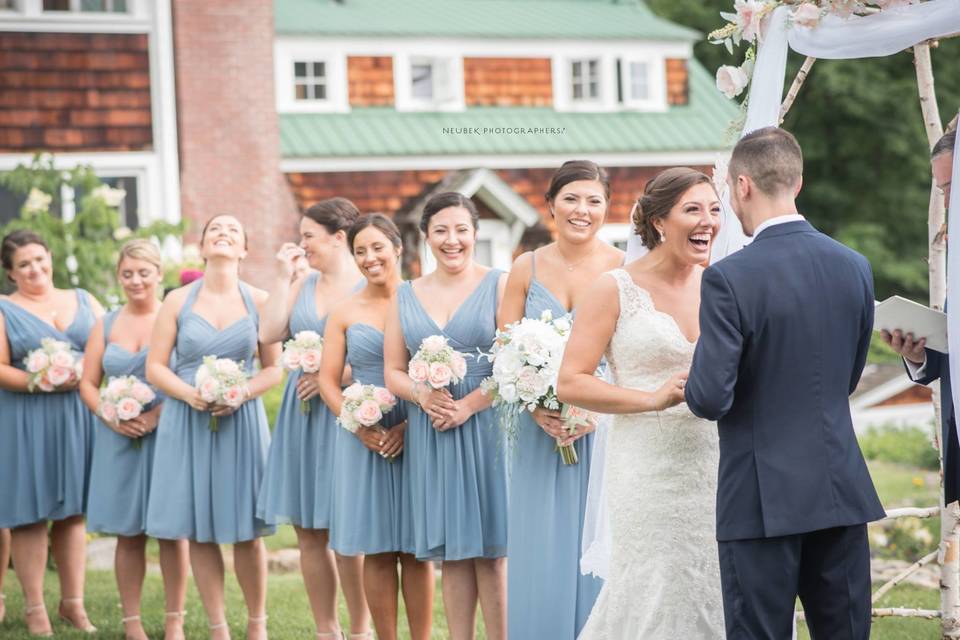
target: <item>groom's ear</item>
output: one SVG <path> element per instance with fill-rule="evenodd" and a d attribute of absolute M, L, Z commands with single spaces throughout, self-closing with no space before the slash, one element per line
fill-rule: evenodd
<path fill-rule="evenodd" d="M 794 194 L 793 195 L 794 199 L 797 198 L 803 186 L 803 177 L 801 176 L 796 185 L 794 190 Z"/>
<path fill-rule="evenodd" d="M 741 174 L 736 177 L 736 191 L 739 199 L 744 199 L 749 197 L 752 193 L 754 186 L 752 182 L 748 176 Z"/>

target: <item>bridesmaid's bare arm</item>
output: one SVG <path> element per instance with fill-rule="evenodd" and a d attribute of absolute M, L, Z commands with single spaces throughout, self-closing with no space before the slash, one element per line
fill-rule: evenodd
<path fill-rule="evenodd" d="M 289 336 L 289 322 L 294 304 L 307 277 L 301 277 L 291 284 L 291 279 L 293 272 L 293 265 L 292 258 L 288 258 L 290 242 L 283 245 L 278 255 L 278 268 L 269 288 L 267 301 L 260 314 L 260 324 L 259 331 L 260 341 L 266 343 L 282 341 Z"/>
<path fill-rule="evenodd" d="M 248 381 L 248 388 L 251 399 L 259 397 L 282 382 L 283 373 L 279 363 L 281 348 L 279 342 L 261 340 L 258 344 L 258 350 L 260 362 L 260 371 Z M 264 313 L 269 305 L 269 295 L 264 291 L 251 287 L 251 294 L 258 309 L 258 313 L 262 319 Z"/>
<path fill-rule="evenodd" d="M 6 332 L 4 315 L 0 311 L 0 388 L 15 392 L 28 392 L 28 382 L 29 378 L 28 374 L 24 371 L 12 366 L 11 362 L 9 345 Z"/>
<path fill-rule="evenodd" d="M 79 386 L 79 393 L 84 403 L 93 413 L 97 414 L 99 406 L 99 390 L 103 375 L 102 366 L 102 359 L 105 348 L 104 343 L 104 322 L 102 316 L 95 323 L 88 337 L 84 353 L 83 366 L 83 374 Z"/>
<path fill-rule="evenodd" d="M 340 310 L 335 310 L 329 315 L 325 330 L 321 363 L 317 378 L 322 399 L 332 413 L 339 416 L 343 402 L 341 383 L 346 363 L 346 325 L 344 321 L 343 314 Z"/>
<path fill-rule="evenodd" d="M 504 294 L 500 303 L 497 318 L 498 328 L 503 329 L 507 325 L 519 321 L 524 316 L 526 299 L 531 275 L 532 252 L 527 252 L 518 257 L 514 262 L 506 282 Z"/>

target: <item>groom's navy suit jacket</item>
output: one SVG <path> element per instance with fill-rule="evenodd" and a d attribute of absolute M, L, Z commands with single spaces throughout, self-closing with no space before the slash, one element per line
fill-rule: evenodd
<path fill-rule="evenodd" d="M 709 267 L 702 275 L 700 333 L 685 394 L 688 406 L 695 415 L 719 422 L 720 458 L 717 504 L 717 540 L 726 541 L 778 537 L 864 523 L 885 517 L 854 433 L 849 406 L 849 395 L 856 388 L 865 363 L 873 326 L 874 300 L 872 271 L 866 258 L 817 231 L 807 221 L 794 221 L 765 228 L 750 245 Z"/>
<path fill-rule="evenodd" d="M 926 363 L 919 377 L 913 381 L 925 385 L 939 379 L 941 383 L 941 441 L 944 453 L 944 485 L 945 503 L 950 503 L 960 499 L 960 465 L 958 459 L 960 452 L 956 427 L 949 362 L 947 355 L 927 348 L 926 353 Z"/>

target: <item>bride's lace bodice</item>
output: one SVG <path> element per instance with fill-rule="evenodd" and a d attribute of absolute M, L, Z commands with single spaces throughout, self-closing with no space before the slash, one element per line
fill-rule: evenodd
<path fill-rule="evenodd" d="M 662 412 L 614 416 L 609 433 L 603 478 L 611 535 L 610 565 L 607 580 L 580 638 L 584 640 L 640 640 L 674 638 L 689 640 L 719 640 L 724 634 L 718 555 L 715 534 L 715 502 L 719 451 L 716 425 L 693 416 L 684 403 Z M 619 289 L 620 314 L 606 354 L 614 385 L 653 392 L 672 375 L 689 369 L 695 348 L 670 316 L 657 310 L 648 292 L 637 285 L 625 270 L 610 271 Z"/>

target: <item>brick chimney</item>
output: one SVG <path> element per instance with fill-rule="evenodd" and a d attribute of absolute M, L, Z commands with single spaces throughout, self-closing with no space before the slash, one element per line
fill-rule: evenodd
<path fill-rule="evenodd" d="M 182 212 L 192 223 L 186 241 L 196 241 L 205 219 L 222 212 L 237 216 L 245 226 L 251 250 L 241 269 L 243 279 L 262 287 L 273 272 L 273 256 L 281 243 L 295 238 L 297 208 L 280 169 L 279 126 L 275 103 L 273 68 L 274 21 L 272 0 L 234 0 L 230 2 L 198 2 L 194 0 L 173 0 L 173 8 Z"/>

